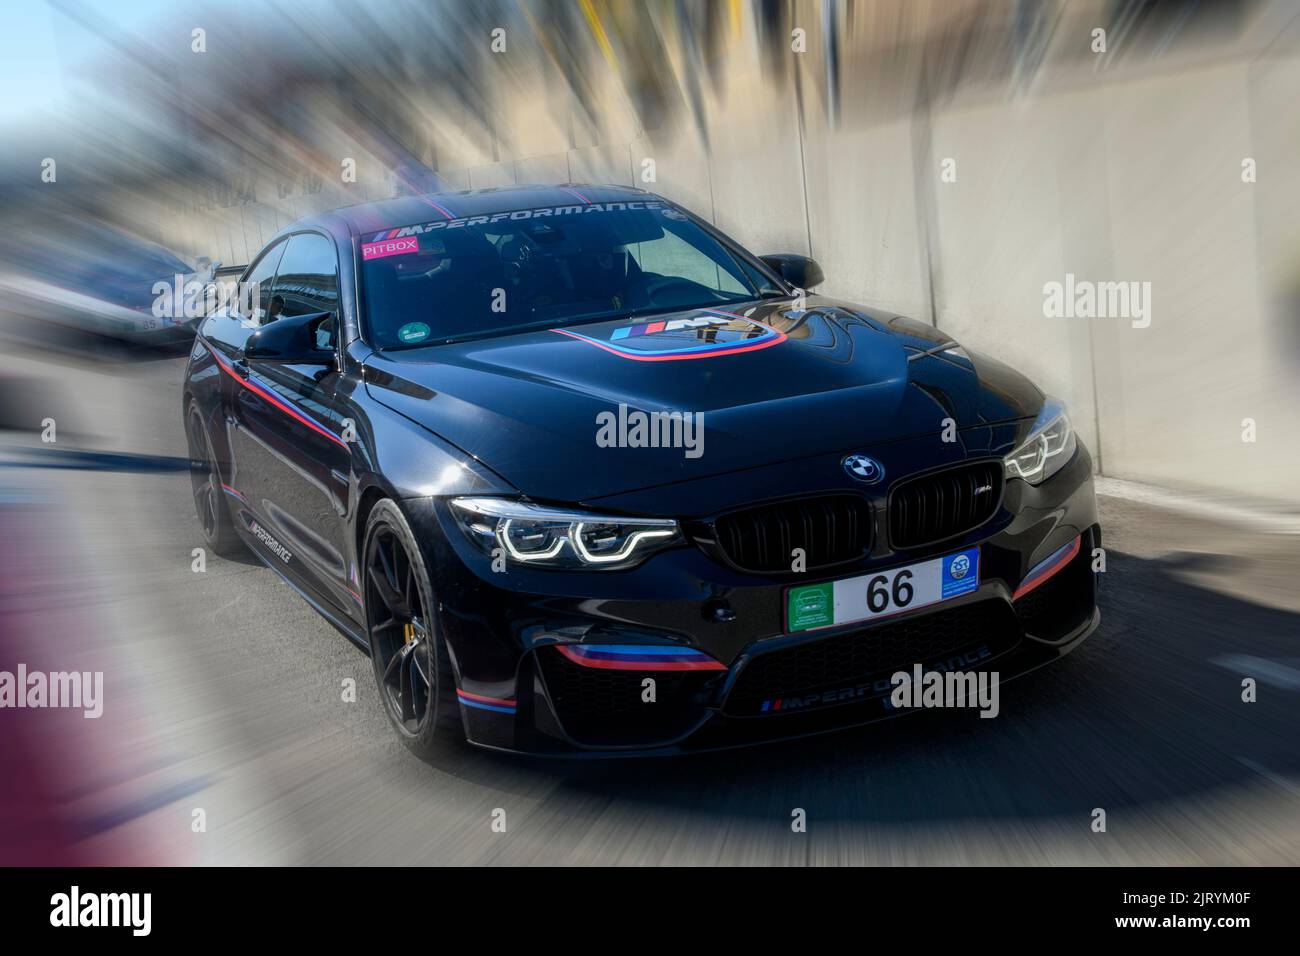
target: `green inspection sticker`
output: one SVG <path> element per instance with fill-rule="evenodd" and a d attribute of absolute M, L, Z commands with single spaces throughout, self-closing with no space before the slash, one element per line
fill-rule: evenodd
<path fill-rule="evenodd" d="M 827 582 L 822 584 L 792 588 L 787 594 L 788 606 L 788 631 L 793 632 L 831 625 L 834 617 L 833 582 Z"/>
<path fill-rule="evenodd" d="M 400 327 L 397 334 L 399 339 L 404 343 L 413 343 L 425 340 L 430 334 L 430 329 L 426 324 L 418 322 L 413 322 Z"/>

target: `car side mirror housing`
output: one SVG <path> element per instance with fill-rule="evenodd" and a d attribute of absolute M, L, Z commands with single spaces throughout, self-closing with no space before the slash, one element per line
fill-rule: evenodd
<path fill-rule="evenodd" d="M 277 319 L 259 329 L 248 338 L 244 348 L 244 358 L 251 360 L 278 362 L 289 364 L 334 365 L 336 360 L 334 344 L 338 333 L 335 312 L 317 312 Z M 328 331 L 329 347 L 322 347 L 319 333 Z"/>
<path fill-rule="evenodd" d="M 796 254 L 773 254 L 760 257 L 763 261 L 787 282 L 800 289 L 809 290 L 821 284 L 825 278 L 823 270 L 814 259 Z"/>

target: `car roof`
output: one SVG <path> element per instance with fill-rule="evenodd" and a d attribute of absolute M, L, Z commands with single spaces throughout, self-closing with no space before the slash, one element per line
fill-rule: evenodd
<path fill-rule="evenodd" d="M 307 228 L 322 228 L 339 235 L 358 236 L 394 227 L 442 219 L 454 219 L 534 208 L 654 199 L 661 198 L 638 188 L 620 185 L 567 183 L 558 185 L 517 185 L 399 197 L 353 205 L 306 217 L 281 230 L 277 237 Z"/>

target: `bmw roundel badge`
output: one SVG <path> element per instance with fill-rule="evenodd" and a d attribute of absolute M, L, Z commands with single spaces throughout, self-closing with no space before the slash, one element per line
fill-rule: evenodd
<path fill-rule="evenodd" d="M 860 454 L 854 454 L 845 457 L 842 463 L 844 468 L 849 475 L 855 479 L 870 484 L 878 483 L 884 476 L 884 467 L 874 459 Z"/>

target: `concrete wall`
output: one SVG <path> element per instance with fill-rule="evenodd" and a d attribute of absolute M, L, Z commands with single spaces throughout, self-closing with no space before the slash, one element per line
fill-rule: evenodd
<path fill-rule="evenodd" d="M 1297 352 L 1287 349 L 1286 333 L 1295 334 L 1294 312 L 1286 317 L 1276 294 L 1286 269 L 1268 267 L 1300 233 L 1298 182 L 1285 163 L 1296 154 L 1300 123 L 1282 102 L 1296 90 L 1298 60 L 1268 57 L 1032 98 L 1021 103 L 950 109 L 934 117 L 933 156 L 958 158 L 958 183 L 939 185 L 935 297 L 939 324 L 967 343 L 1007 357 L 1072 404 L 1082 432 L 1108 476 L 1300 502 L 1300 432 L 1289 410 L 1296 403 Z M 1070 272 L 1082 279 L 1151 282 L 1151 324 L 1145 329 L 1121 318 L 1053 319 L 1044 317 L 1042 286 Z M 1242 161 L 1251 156 L 1263 171 L 1257 183 L 1242 182 Z M 1256 421 L 1257 442 L 1243 442 L 1244 419 Z"/>

